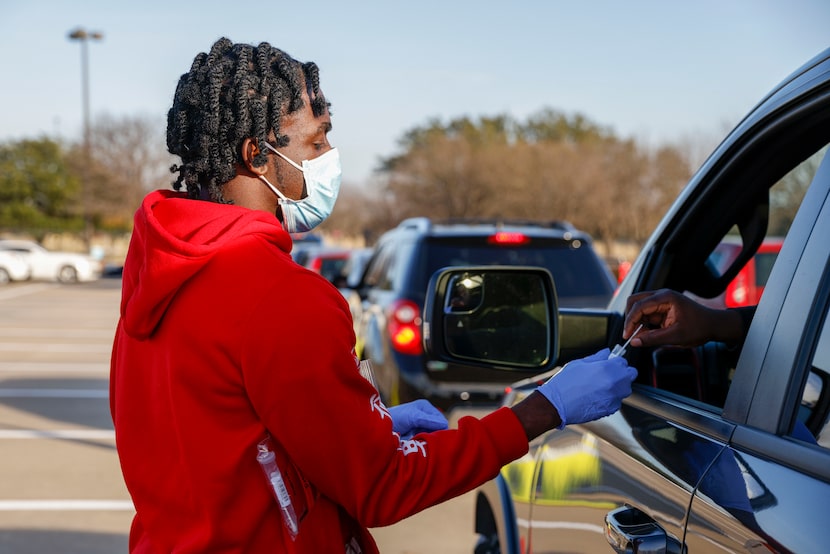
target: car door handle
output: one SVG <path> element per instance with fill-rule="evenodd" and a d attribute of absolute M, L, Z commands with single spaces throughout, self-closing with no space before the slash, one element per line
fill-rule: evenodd
<path fill-rule="evenodd" d="M 684 554 L 685 552 L 680 542 L 666 533 L 664 529 L 645 513 L 636 508 L 626 505 L 606 513 L 605 520 L 605 530 L 606 538 L 617 554 Z"/>

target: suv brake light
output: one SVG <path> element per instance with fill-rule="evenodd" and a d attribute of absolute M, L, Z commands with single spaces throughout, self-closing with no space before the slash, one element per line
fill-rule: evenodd
<path fill-rule="evenodd" d="M 392 304 L 388 321 L 388 329 L 393 348 L 398 352 L 404 354 L 419 355 L 423 353 L 421 337 L 421 328 L 422 320 L 419 307 L 413 302 L 408 300 L 399 300 Z"/>
<path fill-rule="evenodd" d="M 530 242 L 530 238 L 526 235 L 522 233 L 512 232 L 498 232 L 488 237 L 488 244 L 511 245 L 526 244 Z"/>

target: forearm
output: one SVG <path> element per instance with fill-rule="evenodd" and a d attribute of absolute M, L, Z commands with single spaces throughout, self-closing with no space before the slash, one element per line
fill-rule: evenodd
<path fill-rule="evenodd" d="M 729 344 L 742 344 L 748 330 L 748 325 L 751 320 L 752 313 L 745 310 L 733 309 L 725 310 L 713 310 L 709 321 L 707 327 L 714 334 L 710 339 Z"/>
<path fill-rule="evenodd" d="M 539 436 L 549 430 L 559 427 L 561 423 L 561 419 L 557 411 L 551 403 L 538 391 L 534 392 L 517 404 L 511 408 L 519 420 L 526 434 L 529 441 Z"/>

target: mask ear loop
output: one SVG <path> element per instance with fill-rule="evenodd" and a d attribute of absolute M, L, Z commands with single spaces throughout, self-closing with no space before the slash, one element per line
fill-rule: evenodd
<path fill-rule="evenodd" d="M 277 150 L 271 145 L 267 142 L 265 142 L 265 146 L 273 152 L 289 163 L 293 166 L 300 171 L 304 173 L 303 167 L 287 157 L 283 154 Z"/>
<path fill-rule="evenodd" d="M 291 210 L 283 209 L 281 207 L 286 204 L 292 203 L 296 203 L 297 201 L 288 198 L 269 182 L 262 174 L 257 177 L 264 182 L 279 199 L 280 210 L 285 228 L 291 233 L 295 226 L 294 215 Z"/>
<path fill-rule="evenodd" d="M 258 178 L 266 184 L 271 190 L 274 194 L 278 196 L 282 201 L 289 202 L 296 202 L 293 200 L 288 198 L 280 191 L 263 175 L 258 175 Z"/>

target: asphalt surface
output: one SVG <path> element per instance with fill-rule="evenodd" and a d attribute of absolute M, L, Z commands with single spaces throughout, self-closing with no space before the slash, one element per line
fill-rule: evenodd
<path fill-rule="evenodd" d="M 0 287 L 0 477 L 0 554 L 40 554 L 47 551 L 65 554 L 109 554 L 127 551 L 129 527 L 134 511 L 120 474 L 108 404 L 108 375 L 112 336 L 117 320 L 121 280 L 106 278 L 94 283 L 67 285 L 52 283 L 17 283 Z M 383 554 L 469 554 L 474 546 L 472 494 L 468 494 L 388 527 L 371 530 Z M 452 422 L 458 414 L 449 414 Z"/>

